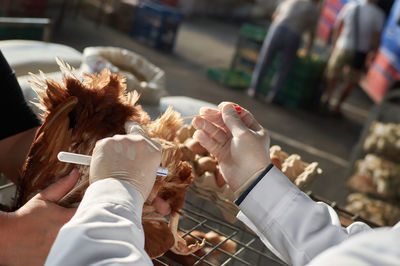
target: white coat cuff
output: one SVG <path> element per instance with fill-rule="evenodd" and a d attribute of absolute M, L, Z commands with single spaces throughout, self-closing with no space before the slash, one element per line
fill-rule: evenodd
<path fill-rule="evenodd" d="M 279 216 L 279 212 L 285 211 L 285 204 L 288 204 L 299 192 L 298 188 L 277 168 L 273 166 L 243 200 L 239 206 L 241 210 L 246 216 L 256 220 L 251 221 L 255 224 L 265 224 L 266 221 L 272 221 L 268 218 Z M 261 212 L 263 215 L 259 216 Z"/>
<path fill-rule="evenodd" d="M 97 181 L 90 185 L 86 191 L 82 201 L 79 207 L 77 212 L 86 210 L 86 209 L 103 203 L 110 204 L 122 205 L 123 206 L 139 217 L 141 217 L 142 213 L 143 201 L 141 194 L 133 187 L 127 182 L 111 178 L 101 180 Z"/>

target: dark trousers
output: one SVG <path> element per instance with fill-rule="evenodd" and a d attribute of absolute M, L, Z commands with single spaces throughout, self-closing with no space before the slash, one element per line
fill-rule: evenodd
<path fill-rule="evenodd" d="M 258 61 L 254 70 L 250 88 L 255 89 L 256 93 L 260 91 L 263 79 L 272 63 L 274 62 L 275 56 L 281 53 L 281 60 L 280 60 L 270 88 L 268 96 L 272 99 L 276 96 L 283 86 L 288 74 L 292 67 L 296 59 L 297 51 L 301 43 L 301 36 L 285 26 L 281 26 L 271 25 L 262 47 Z"/>

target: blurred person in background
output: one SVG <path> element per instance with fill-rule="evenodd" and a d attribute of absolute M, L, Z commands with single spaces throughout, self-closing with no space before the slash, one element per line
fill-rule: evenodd
<path fill-rule="evenodd" d="M 59 230 L 75 213 L 75 209 L 61 207 L 56 203 L 70 191 L 77 181 L 79 176 L 76 170 L 35 196 L 15 212 L 0 212 L 0 265 L 43 265 L 52 244 Z M 0 171 L 14 183 L 18 183 L 22 167 L 37 130 L 41 123 L 26 103 L 19 85 L 13 71 L 10 67 L 2 53 L 0 51 L 0 89 L 1 93 L 0 102 L 0 114 L 2 125 L 0 132 Z"/>
<path fill-rule="evenodd" d="M 308 42 L 305 48 L 305 56 L 308 55 L 313 45 L 315 29 L 319 18 L 319 12 L 317 6 L 320 0 L 285 0 L 278 6 L 272 16 L 272 21 L 260 52 L 260 55 L 254 70 L 250 86 L 246 92 L 250 97 L 254 97 L 260 92 L 264 78 L 269 69 L 275 61 L 277 55 L 280 54 L 279 64 L 268 93 L 265 99 L 266 102 L 272 102 L 282 88 L 289 72 L 291 69 L 297 57 L 297 49 L 301 46 L 302 36 L 305 32 L 309 34 Z"/>
<path fill-rule="evenodd" d="M 251 113 L 242 108 L 239 115 L 237 111 L 238 106 L 232 103 L 223 102 L 216 109 L 204 107 L 200 110 L 200 115 L 193 119 L 193 126 L 197 129 L 194 136 L 217 160 L 223 177 L 233 191 L 236 199 L 235 203 L 240 210 L 238 218 L 256 233 L 267 247 L 286 263 L 290 265 L 304 265 L 323 266 L 350 265 L 354 266 L 369 265 L 383 266 L 394 265 L 400 265 L 400 222 L 392 227 L 373 229 L 363 222 L 355 222 L 347 227 L 342 227 L 338 216 L 332 207 L 322 202 L 315 202 L 295 185 L 276 167 L 272 164 L 269 153 L 270 141 L 267 131 L 257 122 Z"/>
<path fill-rule="evenodd" d="M 367 61 L 371 63 L 379 47 L 380 41 L 381 33 L 385 20 L 385 14 L 376 4 L 377 0 L 363 0 L 360 2 L 352 1 L 346 4 L 341 10 L 338 16 L 333 33 L 333 39 L 332 48 L 325 75 L 326 77 L 326 89 L 321 99 L 322 105 L 324 109 L 328 108 L 335 88 L 340 78 L 344 76 L 344 81 L 343 88 L 332 113 L 336 115 L 341 115 L 341 106 L 359 82 L 362 72 Z M 344 70 L 347 65 L 349 68 L 348 74 L 344 75 Z"/>

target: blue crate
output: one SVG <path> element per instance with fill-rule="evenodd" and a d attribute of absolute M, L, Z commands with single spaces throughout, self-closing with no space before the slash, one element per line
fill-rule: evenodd
<path fill-rule="evenodd" d="M 152 47 L 163 50 L 169 51 L 173 49 L 177 30 L 183 18 L 182 14 L 176 9 L 154 1 L 142 1 L 139 5 L 135 12 L 131 30 L 131 36 L 137 38 L 144 43 Z"/>

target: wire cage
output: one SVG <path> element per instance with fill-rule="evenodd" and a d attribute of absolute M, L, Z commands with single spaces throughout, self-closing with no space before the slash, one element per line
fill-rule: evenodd
<path fill-rule="evenodd" d="M 400 90 L 398 89 L 388 93 L 387 95 L 380 104 L 375 105 L 371 111 L 369 116 L 363 127 L 361 135 L 356 145 L 353 150 L 351 155 L 349 167 L 347 170 L 347 176 L 351 176 L 351 175 L 355 170 L 355 162 L 359 159 L 363 157 L 366 153 L 363 149 L 363 145 L 369 133 L 371 125 L 374 121 L 377 121 L 387 123 L 391 122 L 394 123 L 400 123 Z"/>
<path fill-rule="evenodd" d="M 182 211 L 182 217 L 179 223 L 179 231 L 184 233 L 182 237 L 189 235 L 200 242 L 203 240 L 192 233 L 196 231 L 208 232 L 212 231 L 225 238 L 217 243 L 211 243 L 207 241 L 201 257 L 195 254 L 187 256 L 186 261 L 182 261 L 182 258 L 173 255 L 168 253 L 161 257 L 153 260 L 156 265 L 171 265 L 175 266 L 188 265 L 269 265 L 273 266 L 278 265 L 287 265 L 273 254 L 261 241 L 257 235 L 256 235 L 239 222 L 233 224 L 226 221 L 217 207 L 208 201 L 198 198 L 192 193 L 188 192 L 184 209 Z M 222 246 L 226 241 L 233 241 L 236 245 L 236 250 L 232 253 L 223 249 Z"/>
<path fill-rule="evenodd" d="M 192 192 L 188 191 L 184 208 L 182 211 L 182 217 L 179 223 L 179 230 L 185 234 L 181 237 L 190 236 L 200 242 L 203 240 L 192 233 L 197 230 L 204 232 L 214 232 L 225 238 L 217 243 L 206 242 L 205 248 L 201 249 L 206 251 L 200 256 L 193 254 L 186 257 L 184 262 L 179 256 L 172 256 L 170 251 L 163 256 L 153 260 L 155 265 L 170 265 L 174 266 L 199 265 L 260 265 L 273 266 L 286 264 L 272 253 L 261 241 L 258 236 L 248 229 L 240 222 L 234 223 L 226 221 L 220 210 L 212 203 L 208 201 L 197 197 Z M 345 210 L 333 202 L 316 195 L 310 191 L 305 194 L 315 201 L 320 201 L 325 203 L 332 207 L 338 214 L 343 226 L 347 226 L 353 222 L 357 221 L 361 221 L 366 223 L 372 227 L 377 227 L 378 225 L 359 216 Z M 232 241 L 236 244 L 236 248 L 234 252 L 229 252 L 222 248 L 227 241 Z M 0 194 L 4 194 L 7 189 L 13 189 L 12 183 L 0 186 Z"/>
<path fill-rule="evenodd" d="M 212 203 L 206 200 L 199 198 L 192 193 L 188 192 L 184 209 L 182 211 L 182 217 L 179 223 L 179 231 L 184 233 L 181 237 L 190 236 L 200 242 L 203 240 L 192 233 L 196 231 L 208 232 L 212 231 L 225 238 L 217 243 L 207 242 L 203 252 L 201 256 L 194 254 L 188 256 L 184 259 L 169 252 L 163 256 L 153 260 L 155 265 L 170 265 L 174 266 L 193 265 L 263 265 L 271 266 L 280 265 L 287 265 L 269 250 L 262 242 L 259 237 L 246 227 L 240 222 L 233 223 L 226 221 L 220 210 Z M 378 225 L 353 213 L 347 211 L 339 206 L 336 202 L 328 200 L 316 195 L 310 191 L 306 193 L 313 201 L 323 202 L 332 207 L 337 213 L 343 226 L 347 226 L 356 221 L 360 221 L 365 223 L 372 227 L 378 227 Z M 236 243 L 236 250 L 232 253 L 223 249 L 221 245 L 230 240 Z"/>

